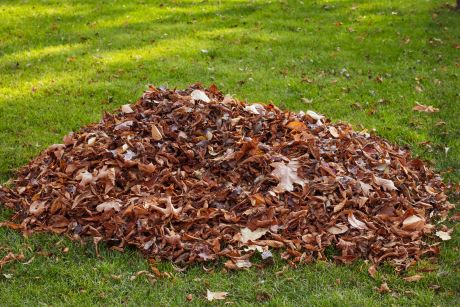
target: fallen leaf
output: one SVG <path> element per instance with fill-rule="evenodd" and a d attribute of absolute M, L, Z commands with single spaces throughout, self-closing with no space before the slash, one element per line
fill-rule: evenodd
<path fill-rule="evenodd" d="M 32 203 L 29 208 L 29 213 L 33 215 L 37 216 L 41 214 L 45 211 L 45 207 L 46 203 L 45 201 L 36 201 Z"/>
<path fill-rule="evenodd" d="M 449 233 L 444 231 L 438 231 L 434 234 L 443 240 L 444 241 L 450 240 L 451 238 L 451 237 Z"/>
<path fill-rule="evenodd" d="M 332 226 L 327 229 L 328 232 L 335 235 L 340 234 L 342 234 L 348 231 L 348 227 L 346 225 L 342 224 L 337 224 L 333 226 Z"/>
<path fill-rule="evenodd" d="M 254 241 L 260 238 L 268 232 L 268 229 L 266 228 L 260 228 L 253 231 L 246 227 L 242 229 L 241 230 L 241 236 L 240 240 L 242 243 L 246 243 L 249 241 Z"/>
<path fill-rule="evenodd" d="M 108 201 L 97 205 L 96 210 L 99 212 L 105 212 L 111 210 L 113 210 L 117 212 L 120 211 L 121 207 L 121 204 L 117 201 Z"/>
<path fill-rule="evenodd" d="M 313 119 L 316 120 L 318 125 L 321 125 L 322 123 L 322 121 L 320 120 L 324 119 L 324 116 L 316 113 L 316 112 L 309 110 L 305 113 Z"/>
<path fill-rule="evenodd" d="M 298 161 L 291 160 L 287 165 L 283 162 L 275 162 L 270 164 L 274 169 L 271 174 L 272 175 L 279 180 L 279 184 L 273 190 L 278 193 L 282 193 L 286 191 L 294 191 L 294 184 L 298 184 L 303 187 L 306 181 L 298 176 L 297 171 L 300 165 Z"/>
<path fill-rule="evenodd" d="M 328 127 L 330 133 L 334 138 L 338 138 L 339 137 L 339 133 L 337 129 L 335 127 L 331 126 Z"/>
<path fill-rule="evenodd" d="M 253 114 L 258 115 L 264 115 L 265 113 L 265 109 L 262 105 L 255 103 L 244 107 L 244 111 L 246 111 Z"/>
<path fill-rule="evenodd" d="M 375 264 L 371 265 L 368 269 L 368 272 L 371 277 L 374 278 L 376 277 L 377 273 L 376 265 Z"/>
<path fill-rule="evenodd" d="M 386 293 L 391 292 L 391 291 L 387 283 L 382 283 L 380 287 L 378 288 L 377 289 L 378 292 L 384 294 L 382 293 Z"/>
<path fill-rule="evenodd" d="M 439 112 L 439 108 L 436 108 L 432 106 L 428 106 L 417 103 L 417 105 L 411 110 L 416 111 L 422 112 L 429 113 Z"/>
<path fill-rule="evenodd" d="M 411 215 L 404 220 L 402 224 L 402 228 L 403 230 L 412 231 L 421 230 L 424 228 L 425 224 L 425 219 L 422 218 L 416 215 Z"/>
<path fill-rule="evenodd" d="M 211 292 L 208 288 L 207 291 L 207 296 L 206 296 L 208 301 L 219 300 L 223 300 L 227 297 L 228 293 L 229 292 Z"/>
<path fill-rule="evenodd" d="M 157 127 L 155 126 L 157 125 L 152 125 L 151 129 L 151 133 L 152 137 L 155 141 L 159 141 L 163 138 L 161 133 Z"/>
<path fill-rule="evenodd" d="M 364 230 L 368 229 L 367 225 L 363 222 L 359 220 L 355 217 L 353 213 L 349 213 L 348 216 L 348 221 L 352 227 L 362 230 Z"/>
<path fill-rule="evenodd" d="M 134 113 L 134 111 L 133 110 L 129 104 L 126 104 L 121 107 L 122 112 L 123 112 L 127 114 Z"/>
<path fill-rule="evenodd" d="M 193 90 L 191 94 L 192 99 L 196 101 L 200 100 L 206 103 L 209 103 L 211 101 L 209 97 L 208 97 L 204 91 L 198 90 Z"/>
<path fill-rule="evenodd" d="M 381 178 L 374 176 L 374 182 L 381 187 L 386 191 L 390 191 L 397 190 L 397 189 L 395 186 L 393 181 L 391 180 Z"/>
<path fill-rule="evenodd" d="M 421 280 L 423 276 L 422 276 L 418 274 L 415 275 L 406 277 L 403 278 L 403 279 L 408 282 L 415 282 L 420 280 L 420 278 Z"/>
<path fill-rule="evenodd" d="M 285 126 L 288 128 L 295 131 L 303 131 L 307 129 L 306 125 L 302 122 L 298 121 L 291 121 Z"/>

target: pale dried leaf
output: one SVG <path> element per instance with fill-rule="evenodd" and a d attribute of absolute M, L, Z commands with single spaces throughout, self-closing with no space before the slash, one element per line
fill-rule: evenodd
<path fill-rule="evenodd" d="M 328 129 L 330 133 L 334 138 L 338 138 L 339 137 L 339 133 L 337 129 L 333 126 L 329 126 Z"/>
<path fill-rule="evenodd" d="M 417 103 L 417 105 L 411 110 L 416 111 L 422 112 L 429 113 L 439 112 L 439 108 L 436 108 L 432 106 L 428 106 Z"/>
<path fill-rule="evenodd" d="M 421 230 L 424 228 L 425 224 L 425 219 L 422 218 L 416 215 L 411 215 L 404 220 L 402 224 L 402 228 L 403 230 L 412 231 Z"/>
<path fill-rule="evenodd" d="M 244 110 L 250 113 L 257 115 L 264 115 L 265 113 L 265 109 L 262 105 L 255 103 L 244 107 Z"/>
<path fill-rule="evenodd" d="M 342 224 L 337 224 L 333 226 L 332 226 L 327 229 L 328 232 L 335 235 L 344 233 L 348 231 L 348 227 L 346 225 Z"/>
<path fill-rule="evenodd" d="M 381 187 L 386 191 L 390 191 L 397 190 L 397 189 L 395 186 L 393 181 L 391 180 L 386 179 L 374 176 L 374 179 L 375 183 Z"/>
<path fill-rule="evenodd" d="M 96 210 L 99 212 L 103 212 L 111 210 L 113 210 L 117 212 L 120 211 L 121 207 L 121 205 L 119 201 L 113 200 L 112 201 L 108 201 L 97 205 Z"/>
<path fill-rule="evenodd" d="M 208 301 L 219 300 L 224 300 L 228 294 L 228 292 L 213 292 L 208 289 L 207 290 L 207 299 Z"/>
<path fill-rule="evenodd" d="M 376 277 L 377 273 L 376 265 L 375 264 L 371 265 L 368 269 L 368 272 L 371 277 L 374 278 Z"/>
<path fill-rule="evenodd" d="M 271 174 L 272 175 L 279 180 L 279 184 L 273 190 L 278 193 L 282 193 L 286 191 L 294 191 L 294 183 L 299 185 L 304 186 L 305 180 L 299 177 L 297 173 L 297 169 L 298 169 L 300 165 L 298 161 L 291 160 L 287 165 L 283 162 L 275 162 L 270 164 L 274 169 Z"/>
<path fill-rule="evenodd" d="M 438 231 L 434 234 L 437 236 L 441 239 L 441 240 L 446 241 L 451 239 L 451 237 L 449 233 L 444 231 Z"/>
<path fill-rule="evenodd" d="M 157 127 L 155 126 L 157 125 L 152 125 L 151 129 L 151 133 L 152 137 L 155 141 L 159 141 L 163 138 L 161 133 Z"/>
<path fill-rule="evenodd" d="M 127 114 L 134 113 L 134 112 L 130 105 L 129 104 L 125 104 L 124 106 L 123 104 L 121 108 L 122 112 L 123 112 Z"/>
<path fill-rule="evenodd" d="M 45 207 L 46 203 L 45 201 L 36 201 L 32 203 L 29 208 L 29 213 L 33 215 L 37 216 L 44 212 L 45 211 Z"/>
<path fill-rule="evenodd" d="M 253 231 L 246 227 L 242 229 L 241 230 L 241 235 L 240 240 L 242 243 L 246 243 L 249 241 L 254 241 L 260 238 L 268 232 L 268 229 L 266 228 L 260 228 Z"/>
<path fill-rule="evenodd" d="M 209 103 L 211 101 L 209 97 L 208 97 L 204 91 L 198 90 L 193 90 L 191 94 L 192 99 L 196 101 L 200 100 L 204 102 Z"/>
<path fill-rule="evenodd" d="M 363 222 L 359 220 L 355 217 L 353 213 L 350 213 L 348 216 L 348 221 L 352 227 L 362 230 L 364 230 L 368 229 L 367 225 Z"/>

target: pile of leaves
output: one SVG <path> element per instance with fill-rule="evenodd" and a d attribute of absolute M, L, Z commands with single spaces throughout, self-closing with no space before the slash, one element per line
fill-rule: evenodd
<path fill-rule="evenodd" d="M 356 132 L 347 124 L 333 124 L 322 116 L 312 111 L 296 113 L 282 111 L 274 105 L 247 104 L 221 94 L 214 85 L 206 90 L 196 84 L 183 91 L 151 87 L 135 105 L 125 105 L 113 114 L 106 113 L 99 123 L 89 125 L 64 137 L 63 144 L 52 145 L 17 173 L 17 177 L 9 186 L 0 188 L 0 202 L 14 211 L 13 221 L 2 224 L 28 233 L 42 231 L 66 234 L 73 238 L 92 237 L 95 242 L 104 241 L 115 250 L 122 250 L 127 246 L 135 246 L 152 259 L 173 261 L 184 265 L 226 257 L 226 267 L 238 269 L 251 266 L 250 256 L 260 252 L 263 258 L 269 258 L 273 249 L 282 249 L 281 256 L 292 264 L 333 257 L 340 262 L 349 263 L 359 258 L 369 259 L 375 266 L 387 260 L 398 269 L 406 269 L 423 255 L 439 253 L 440 239 L 448 240 L 451 230 L 441 224 L 453 206 L 447 200 L 441 178 L 419 159 L 412 158 L 409 152 L 364 131 Z"/>

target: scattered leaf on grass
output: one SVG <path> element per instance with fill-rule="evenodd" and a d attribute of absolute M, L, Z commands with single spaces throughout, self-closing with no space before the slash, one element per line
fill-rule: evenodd
<path fill-rule="evenodd" d="M 415 275 L 409 276 L 408 277 L 404 277 L 403 279 L 408 282 L 414 282 L 418 281 L 424 277 L 418 274 Z"/>
<path fill-rule="evenodd" d="M 439 112 L 439 108 L 436 108 L 432 106 L 428 106 L 417 103 L 417 105 L 411 110 L 416 111 L 428 113 L 432 113 Z"/>
<path fill-rule="evenodd" d="M 375 278 L 377 274 L 377 270 L 375 265 L 371 265 L 368 269 L 368 271 L 369 275 L 373 278 Z"/>
<path fill-rule="evenodd" d="M 450 240 L 451 238 L 451 237 L 449 233 L 444 231 L 437 231 L 435 234 L 444 241 Z"/>
<path fill-rule="evenodd" d="M 206 296 L 208 301 L 219 300 L 224 300 L 228 294 L 228 292 L 211 292 L 208 288 L 207 292 L 207 296 Z"/>
<path fill-rule="evenodd" d="M 391 291 L 391 290 L 388 285 L 387 283 L 382 283 L 380 287 L 378 288 L 377 289 L 378 292 L 383 294 L 384 293 L 392 292 Z"/>

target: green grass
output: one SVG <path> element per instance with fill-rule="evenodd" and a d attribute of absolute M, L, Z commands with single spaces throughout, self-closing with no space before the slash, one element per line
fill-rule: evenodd
<path fill-rule="evenodd" d="M 442 1 L 289 1 L 107 1 L 14 1 L 2 0 L 0 7 L 0 183 L 12 177 L 15 169 L 26 163 L 49 145 L 61 142 L 62 136 L 100 118 L 103 111 L 112 110 L 129 101 L 134 102 L 149 83 L 181 88 L 198 81 L 206 85 L 214 83 L 222 90 L 243 100 L 269 102 L 294 110 L 312 109 L 334 120 L 351 122 L 356 129 L 374 130 L 377 134 L 403 146 L 407 146 L 442 172 L 446 182 L 458 182 L 460 178 L 460 50 L 454 47 L 460 43 L 460 14 L 450 10 Z M 278 258 L 274 267 L 244 272 L 222 273 L 222 264 L 209 264 L 215 271 L 208 274 L 198 265 L 183 273 L 177 272 L 166 262 L 159 267 L 172 273 L 173 278 L 158 280 L 153 286 L 145 276 L 130 280 L 135 272 L 148 269 L 148 263 L 134 249 L 122 254 L 102 248 L 100 258 L 96 257 L 92 245 L 81 246 L 62 237 L 42 234 L 26 238 L 11 230 L 0 229 L 0 258 L 9 251 L 24 252 L 26 261 L 35 256 L 31 264 L 13 263 L 5 265 L 0 273 L 0 305 L 111 305 L 115 304 L 144 305 L 180 305 L 185 303 L 187 294 L 193 294 L 193 304 L 204 304 L 206 289 L 229 292 L 228 300 L 242 305 L 264 303 L 272 305 L 443 305 L 460 304 L 460 236 L 456 233 L 451 241 L 442 244 L 443 251 L 439 261 L 425 260 L 410 272 L 426 267 L 435 270 L 416 283 L 405 282 L 388 267 L 380 268 L 376 281 L 368 276 L 366 262 L 345 266 L 323 262 L 287 270 L 281 275 L 275 275 L 285 264 Z M 423 114 L 410 111 L 416 102 L 441 108 L 439 113 Z M 387 282 L 393 292 L 382 295 L 375 290 L 383 282 Z M 306 106 L 300 98 L 312 99 L 313 103 Z M 430 141 L 430 148 L 418 143 Z M 121 275 L 119 281 L 111 275 Z M 442 120 L 446 125 L 435 125 Z"/>

